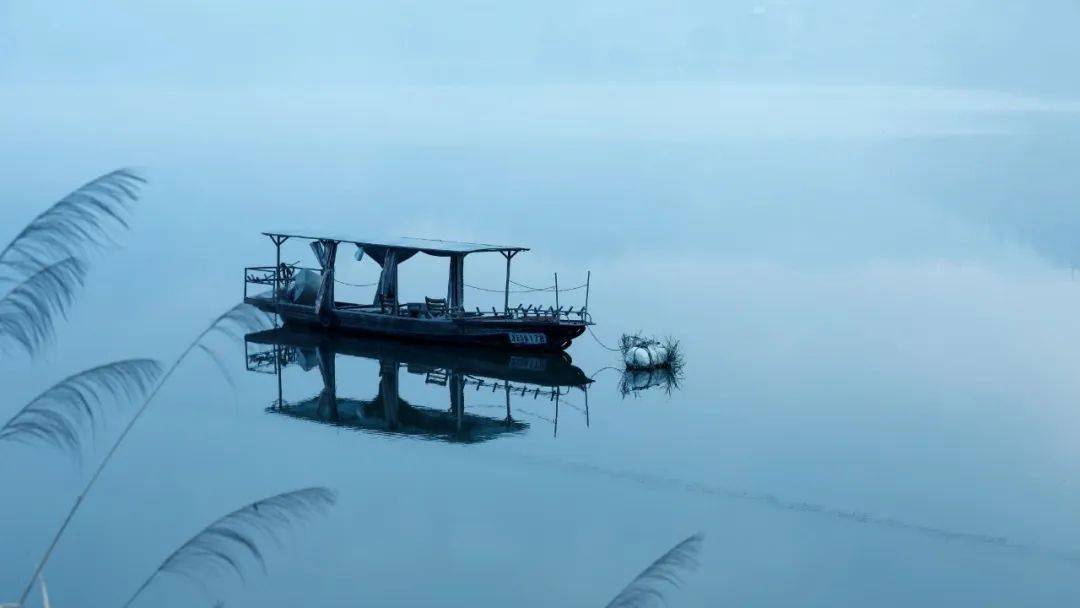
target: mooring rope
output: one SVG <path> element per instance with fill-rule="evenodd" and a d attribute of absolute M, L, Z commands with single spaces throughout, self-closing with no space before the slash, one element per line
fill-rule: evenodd
<path fill-rule="evenodd" d="M 594 372 L 589 377 L 590 380 L 594 380 L 598 375 L 605 371 L 611 370 L 619 372 L 623 372 L 626 370 L 611 366 L 606 366 L 601 368 L 600 368 Z"/>
<path fill-rule="evenodd" d="M 602 342 L 596 335 L 593 331 L 591 326 L 586 326 L 590 334 L 599 345 L 603 348 L 610 351 L 615 352 L 621 352 L 621 349 L 609 347 Z"/>

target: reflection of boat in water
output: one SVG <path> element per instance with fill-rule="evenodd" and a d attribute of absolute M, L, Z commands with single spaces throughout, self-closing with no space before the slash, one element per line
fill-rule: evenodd
<path fill-rule="evenodd" d="M 278 400 L 267 410 L 274 413 L 336 426 L 455 442 L 480 442 L 508 434 L 520 433 L 529 428 L 527 423 L 513 419 L 510 398 L 517 396 L 543 397 L 553 402 L 557 413 L 560 400 L 574 387 L 584 391 L 587 411 L 587 387 L 592 381 L 573 364 L 566 353 L 525 353 L 479 348 L 416 345 L 397 341 L 291 329 L 276 329 L 247 335 L 246 340 L 248 370 L 276 374 L 278 379 Z M 376 360 L 379 364 L 379 382 L 377 395 L 368 401 L 337 397 L 336 358 L 338 354 Z M 450 407 L 444 410 L 415 405 L 399 396 L 399 372 L 403 365 L 408 373 L 423 375 L 426 383 L 448 387 L 450 395 Z M 296 402 L 286 402 L 282 397 L 282 369 L 290 365 L 309 370 L 318 367 L 324 385 L 318 396 Z M 505 397 L 505 411 L 499 418 L 465 412 L 466 387 Z"/>

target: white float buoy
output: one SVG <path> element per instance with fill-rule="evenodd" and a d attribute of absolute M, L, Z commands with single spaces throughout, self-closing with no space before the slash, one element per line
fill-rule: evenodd
<path fill-rule="evenodd" d="M 647 370 L 663 368 L 668 368 L 677 372 L 681 365 L 681 356 L 678 341 L 670 338 L 664 341 L 651 338 L 646 338 L 639 335 L 628 335 L 624 334 L 621 339 L 621 352 L 625 366 L 629 370 Z"/>
<path fill-rule="evenodd" d="M 658 343 L 651 343 L 637 346 L 633 346 L 623 351 L 624 363 L 628 369 L 650 369 L 660 367 L 666 365 L 669 355 L 668 349 L 664 346 Z"/>

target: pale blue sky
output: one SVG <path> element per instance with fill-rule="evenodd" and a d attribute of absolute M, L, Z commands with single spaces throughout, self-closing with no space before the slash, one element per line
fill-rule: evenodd
<path fill-rule="evenodd" d="M 598 1 L 504 2 L 274 2 L 244 0 L 224 2 L 5 2 L 0 8 L 0 79 L 10 82 L 105 82 L 207 85 L 215 83 L 306 84 L 411 83 L 415 84 L 730 81 L 913 85 L 980 88 L 1062 94 L 1078 91 L 1073 63 L 1080 52 L 1080 4 L 1071 0 L 990 3 L 971 0 L 858 1 L 744 0 L 721 2 Z"/>

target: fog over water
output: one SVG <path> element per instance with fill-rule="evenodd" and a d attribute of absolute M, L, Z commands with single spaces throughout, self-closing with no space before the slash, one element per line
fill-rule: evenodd
<path fill-rule="evenodd" d="M 507 4 L 249 3 L 9 3 L 0 7 L 0 244 L 77 185 L 116 167 L 137 166 L 149 181 L 117 248 L 94 257 L 90 277 L 50 347 L 34 359 L 14 351 L 0 354 L 3 421 L 61 377 L 97 364 L 133 356 L 172 360 L 215 317 L 242 298 L 242 268 L 274 263 L 265 230 L 312 227 L 363 235 L 424 237 L 530 245 L 514 262 L 514 279 L 528 285 L 579 285 L 591 270 L 590 306 L 602 342 L 635 330 L 680 338 L 688 364 L 679 387 L 619 393 L 618 357 L 584 334 L 567 352 L 594 384 L 553 401 L 530 394 L 513 397 L 514 417 L 528 428 L 469 443 L 319 424 L 266 411 L 278 399 L 275 377 L 248 371 L 242 342 L 219 345 L 234 387 L 209 358 L 192 356 L 170 378 L 84 503 L 45 571 L 53 606 L 120 605 L 170 552 L 212 520 L 259 498 L 314 485 L 335 489 L 337 505 L 264 547 L 269 576 L 250 568 L 247 583 L 211 577 L 204 590 L 180 577 L 162 577 L 139 601 L 160 606 L 387 605 L 604 605 L 651 561 L 695 531 L 706 534 L 699 565 L 668 598 L 671 606 L 1062 605 L 1080 600 L 1079 327 L 1080 82 L 1075 75 L 1080 11 L 1072 1 L 995 7 L 975 2 L 790 2 L 546 3 L 528 9 Z M 56 527 L 126 419 L 113 413 L 80 463 L 46 447 L 0 442 L 0 604 L 17 596 Z M 337 353 L 336 395 L 354 405 L 380 394 L 380 360 Z M 402 364 L 399 395 L 423 413 L 452 411 L 447 387 Z M 403 299 L 445 293 L 445 260 L 416 257 L 401 266 Z M 320 370 L 295 364 L 283 370 L 283 399 L 305 403 L 325 389 Z M 466 283 L 500 290 L 504 259 L 475 254 L 465 262 Z M 465 413 L 501 420 L 503 395 L 469 386 Z M 377 280 L 377 268 L 341 250 L 338 278 L 357 285 Z M 466 305 L 501 306 L 502 294 L 467 289 Z M 314 265 L 306 245 L 289 242 L 283 257 Z M 371 300 L 371 288 L 340 286 L 338 299 Z M 521 302 L 554 304 L 550 293 L 525 294 Z M 561 301 L 581 305 L 580 290 Z"/>

